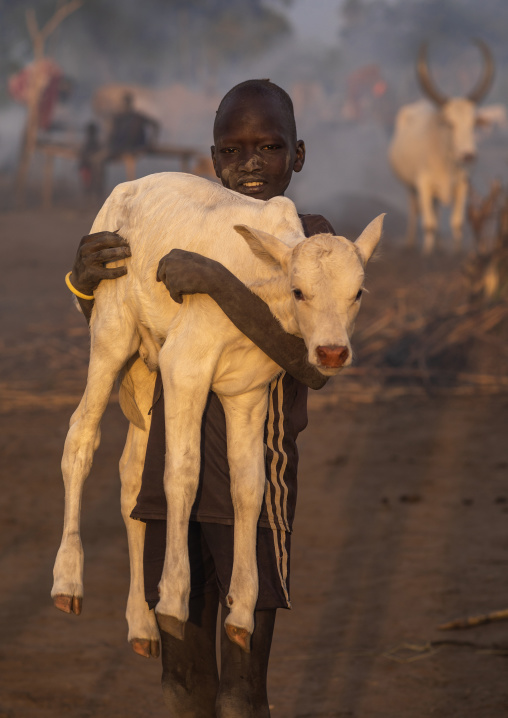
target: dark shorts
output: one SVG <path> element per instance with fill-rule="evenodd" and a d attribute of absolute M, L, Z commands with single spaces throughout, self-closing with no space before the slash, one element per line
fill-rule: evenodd
<path fill-rule="evenodd" d="M 233 537 L 234 527 L 229 525 L 190 521 L 188 546 L 191 571 L 191 599 L 209 592 L 218 590 L 221 603 L 225 606 L 232 571 L 233 557 Z M 258 526 L 257 541 L 257 561 L 259 577 L 259 595 L 255 610 L 262 610 L 291 607 L 289 596 L 289 563 L 291 534 Z M 150 608 L 154 608 L 158 601 L 158 586 L 161 576 L 164 562 L 166 539 L 166 522 L 162 520 L 146 520 L 146 527 L 143 562 L 144 566 L 145 598 Z"/>

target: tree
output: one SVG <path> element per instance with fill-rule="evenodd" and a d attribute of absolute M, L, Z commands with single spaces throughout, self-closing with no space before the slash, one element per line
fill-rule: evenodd
<path fill-rule="evenodd" d="M 81 7 L 83 0 L 70 0 L 64 4 L 59 6 L 47 22 L 40 27 L 37 20 L 34 8 L 27 8 L 25 12 L 26 25 L 32 42 L 34 60 L 28 88 L 27 109 L 27 117 L 23 137 L 19 163 L 16 178 L 16 194 L 18 201 L 22 201 L 24 197 L 27 176 L 30 163 L 35 149 L 39 122 L 39 112 L 40 100 L 45 87 L 46 79 L 43 69 L 43 62 L 45 55 L 45 45 L 47 40 L 65 18 Z"/>

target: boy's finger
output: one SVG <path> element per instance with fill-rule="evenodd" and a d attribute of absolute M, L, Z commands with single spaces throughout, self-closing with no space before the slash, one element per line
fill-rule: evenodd
<path fill-rule="evenodd" d="M 101 275 L 103 279 L 115 279 L 119 277 L 123 276 L 128 273 L 127 267 L 123 267 L 109 268 L 105 268 Z"/>
<path fill-rule="evenodd" d="M 83 237 L 81 237 L 81 244 L 85 245 L 92 244 L 95 242 L 103 243 L 101 242 L 112 242 L 113 244 L 117 244 L 121 242 L 128 244 L 127 240 L 119 234 L 112 232 L 105 231 L 103 232 L 95 232 L 92 234 L 87 234 Z"/>
<path fill-rule="evenodd" d="M 117 261 L 131 256 L 130 247 L 118 247 L 116 248 L 106 248 L 98 251 L 93 254 L 94 261 L 99 262 L 104 262 Z"/>
<path fill-rule="evenodd" d="M 174 291 L 170 289 L 170 295 L 173 300 L 178 303 L 181 304 L 183 303 L 183 296 L 180 292 Z"/>
<path fill-rule="evenodd" d="M 165 258 L 164 258 L 160 260 L 157 268 L 156 279 L 157 282 L 165 282 L 166 271 L 165 262 Z"/>
<path fill-rule="evenodd" d="M 129 246 L 128 241 L 119 235 L 111 232 L 102 232 L 91 235 L 88 235 L 82 238 L 80 245 L 82 252 L 88 251 L 96 247 L 101 248 L 111 246 Z"/>

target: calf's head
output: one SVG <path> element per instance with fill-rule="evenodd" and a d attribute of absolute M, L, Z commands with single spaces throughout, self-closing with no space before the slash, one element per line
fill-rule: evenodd
<path fill-rule="evenodd" d="M 286 290 L 287 300 L 291 307 L 290 318 L 285 329 L 302 337 L 307 345 L 309 363 L 315 366 L 325 375 L 330 376 L 339 372 L 342 367 L 350 365 L 352 360 L 351 337 L 361 301 L 366 265 L 381 237 L 384 214 L 380 215 L 370 223 L 354 244 L 343 237 L 321 234 L 304 239 L 294 248 L 289 247 L 277 238 L 260 230 L 241 225 L 234 226 L 248 243 L 252 251 L 262 260 L 279 266 L 287 279 Z"/>

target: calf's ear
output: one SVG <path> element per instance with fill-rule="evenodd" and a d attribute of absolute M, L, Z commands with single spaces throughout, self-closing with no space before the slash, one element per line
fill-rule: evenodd
<path fill-rule="evenodd" d="M 364 264 L 366 264 L 372 255 L 380 240 L 382 233 L 385 214 L 381 214 L 369 223 L 369 224 L 363 231 L 354 244 L 358 250 Z"/>
<path fill-rule="evenodd" d="M 245 240 L 254 254 L 263 261 L 269 264 L 281 266 L 285 271 L 288 267 L 292 249 L 274 236 L 258 229 L 251 228 L 246 225 L 235 225 L 234 228 Z"/>

